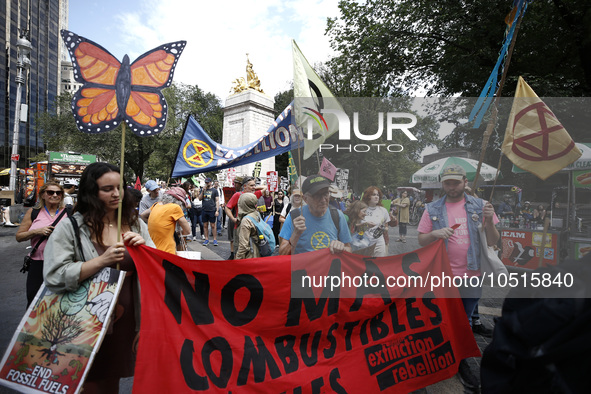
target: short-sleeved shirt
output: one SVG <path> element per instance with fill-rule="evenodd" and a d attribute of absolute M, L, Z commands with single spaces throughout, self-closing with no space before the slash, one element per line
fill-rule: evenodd
<path fill-rule="evenodd" d="M 234 217 L 236 218 L 238 213 L 237 211 L 238 201 L 239 197 L 244 193 L 242 192 L 237 192 L 232 195 L 232 196 L 226 205 L 227 208 L 230 209 Z M 262 195 L 262 191 L 257 189 L 254 193 L 257 198 L 260 198 Z M 235 228 L 237 228 L 239 223 L 235 222 Z"/>
<path fill-rule="evenodd" d="M 138 211 L 139 213 L 140 214 L 149 208 L 156 203 L 160 201 L 161 195 L 160 191 L 158 195 L 156 198 L 151 198 L 150 194 L 148 193 L 143 196 L 140 202 Z"/>
<path fill-rule="evenodd" d="M 157 249 L 173 254 L 176 254 L 176 244 L 174 238 L 176 223 L 184 214 L 180 206 L 174 203 L 164 204 L 155 203 L 151 208 L 151 212 L 148 221 L 148 230 L 153 241 Z"/>
<path fill-rule="evenodd" d="M 215 198 L 220 196 L 216 188 L 211 188 L 210 189 L 204 190 L 203 193 L 202 206 L 204 211 L 207 212 L 215 212 L 216 208 L 216 205 Z"/>
<path fill-rule="evenodd" d="M 289 212 L 292 208 L 292 204 L 291 203 L 287 203 L 286 205 L 285 203 L 281 212 L 281 216 L 283 216 L 285 218 Z"/>
<path fill-rule="evenodd" d="M 369 223 L 372 227 L 368 229 L 369 234 L 374 238 L 379 238 L 382 236 L 375 237 L 374 233 L 380 226 L 385 227 L 390 220 L 389 213 L 384 207 L 380 206 L 374 207 L 368 207 L 366 210 L 366 215 L 362 223 Z M 375 234 L 384 233 L 381 231 Z"/>
<path fill-rule="evenodd" d="M 503 201 L 499 206 L 497 212 L 498 215 L 500 216 L 504 216 L 510 212 L 513 212 L 513 210 L 509 204 Z"/>
<path fill-rule="evenodd" d="M 448 239 L 447 248 L 451 268 L 453 276 L 480 276 L 480 270 L 467 270 L 467 257 L 470 244 L 470 237 L 467 222 L 467 218 L 464 199 L 456 203 L 448 202 L 445 203 L 447 214 L 449 227 L 460 223 L 460 227 L 455 230 L 453 235 Z M 427 209 L 425 210 L 420 221 L 417 229 L 419 233 L 427 234 L 431 232 L 433 228 L 432 222 Z M 493 223 L 498 223 L 498 219 L 495 214 L 493 218 Z"/>
<path fill-rule="evenodd" d="M 333 220 L 329 208 L 322 217 L 317 217 L 311 214 L 308 206 L 304 206 L 301 211 L 306 221 L 306 229 L 299 238 L 295 249 L 295 253 L 303 253 L 328 248 L 332 240 L 339 240 L 346 244 L 351 242 L 351 237 L 344 214 L 338 210 L 340 231 L 338 231 Z M 279 236 L 284 239 L 289 239 L 293 231 L 293 225 L 291 217 L 292 209 L 287 216 Z"/>

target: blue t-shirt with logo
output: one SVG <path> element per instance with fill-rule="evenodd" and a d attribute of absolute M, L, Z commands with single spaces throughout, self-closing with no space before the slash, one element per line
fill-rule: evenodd
<path fill-rule="evenodd" d="M 351 237 L 344 214 L 339 211 L 337 211 L 340 218 L 339 222 L 340 232 L 340 236 L 331 215 L 329 208 L 322 217 L 317 217 L 311 214 L 308 206 L 304 206 L 301 210 L 306 222 L 306 229 L 302 234 L 299 239 L 295 249 L 295 253 L 302 253 L 328 248 L 332 240 L 339 240 L 346 244 L 352 242 Z M 279 236 L 284 239 L 289 239 L 293 231 L 293 225 L 291 216 L 293 208 L 287 216 Z"/>

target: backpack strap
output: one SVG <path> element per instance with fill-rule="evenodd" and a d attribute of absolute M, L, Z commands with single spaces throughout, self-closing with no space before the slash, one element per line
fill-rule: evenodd
<path fill-rule="evenodd" d="M 39 240 L 33 248 L 29 254 L 29 256 L 33 255 L 36 251 L 40 245 L 49 236 L 43 235 Z M 50 226 L 55 227 L 60 220 L 67 211 L 64 209 L 61 214 L 58 215 L 58 216 L 52 224 L 53 225 Z M 37 212 L 35 216 L 39 214 L 40 209 L 36 209 Z M 33 215 L 33 211 L 31 215 L 32 217 Z M 35 211 L 35 209 L 32 210 Z"/>
<path fill-rule="evenodd" d="M 40 208 L 32 208 L 31 215 L 31 222 L 32 222 L 38 217 L 40 210 Z"/>
<path fill-rule="evenodd" d="M 336 227 L 337 231 L 337 237 L 339 240 L 340 236 L 340 217 L 339 212 L 336 208 L 332 207 L 329 207 L 332 220 Z"/>
<path fill-rule="evenodd" d="M 87 261 L 84 255 L 81 243 L 80 233 L 79 226 L 76 219 L 71 215 L 69 215 L 69 219 L 71 220 L 75 233 L 76 239 L 78 243 L 78 247 L 83 261 Z"/>

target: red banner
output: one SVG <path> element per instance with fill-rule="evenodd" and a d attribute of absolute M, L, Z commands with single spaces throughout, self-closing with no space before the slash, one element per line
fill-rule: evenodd
<path fill-rule="evenodd" d="M 455 375 L 460 360 L 480 354 L 471 331 L 460 298 L 444 298 L 442 288 L 402 285 L 403 280 L 423 278 L 450 271 L 444 245 L 441 241 L 408 254 L 381 258 L 369 258 L 347 253 L 331 255 L 327 249 L 301 255 L 227 261 L 191 261 L 147 247 L 129 248 L 137 266 L 142 292 L 142 321 L 133 392 L 189 392 L 193 391 L 240 392 L 409 392 Z M 353 280 L 349 287 L 318 287 L 316 282 L 328 277 L 345 279 L 350 276 Z M 389 281 L 377 287 L 359 285 L 358 280 L 398 278 L 400 287 Z"/>

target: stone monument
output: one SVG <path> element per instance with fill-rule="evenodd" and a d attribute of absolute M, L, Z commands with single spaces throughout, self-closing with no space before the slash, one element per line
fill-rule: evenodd
<path fill-rule="evenodd" d="M 235 80 L 232 89 L 233 93 L 225 100 L 224 112 L 222 145 L 233 148 L 244 146 L 257 140 L 265 134 L 274 121 L 274 99 L 266 95 L 260 85 L 260 81 L 247 55 L 247 64 L 246 68 L 247 76 L 246 80 L 242 77 Z M 267 171 L 275 171 L 275 157 L 261 161 L 260 178 L 266 178 Z M 236 167 L 236 174 L 243 174 L 252 175 L 255 167 L 255 162 Z"/>

